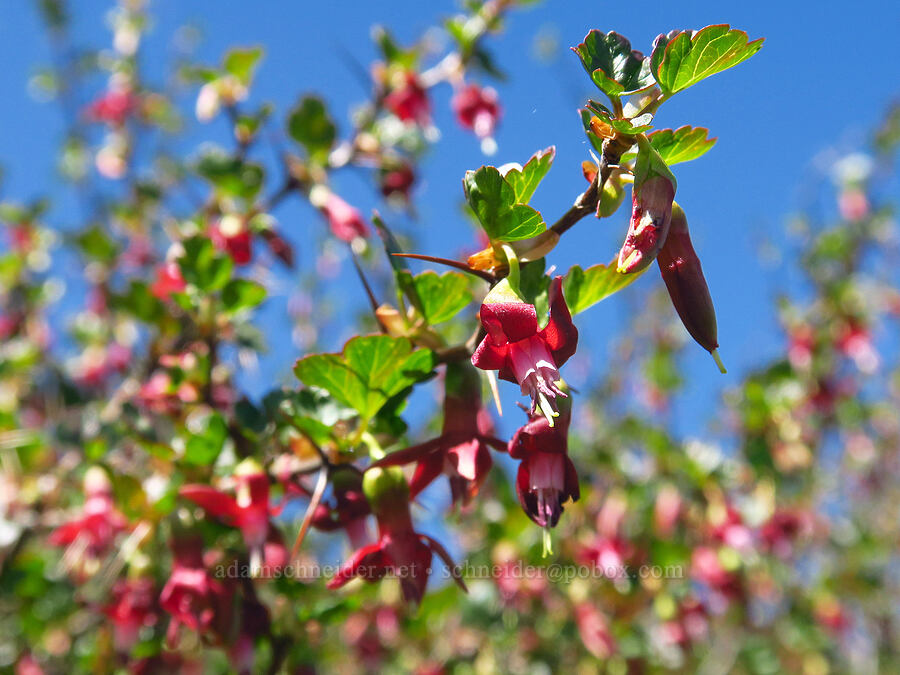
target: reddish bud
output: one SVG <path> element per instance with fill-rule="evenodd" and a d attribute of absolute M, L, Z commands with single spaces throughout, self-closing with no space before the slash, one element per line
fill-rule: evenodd
<path fill-rule="evenodd" d="M 665 244 L 660 251 L 657 261 L 664 281 L 673 304 L 687 331 L 703 348 L 712 353 L 718 348 L 716 319 L 714 306 L 703 274 L 700 262 L 693 248 L 688 229 L 686 217 L 682 209 L 676 204 L 672 211 L 671 227 Z"/>
<path fill-rule="evenodd" d="M 634 172 L 632 216 L 625 242 L 619 253 L 617 271 L 624 274 L 640 272 L 651 264 L 665 243 L 669 229 L 672 215 L 672 207 L 676 189 L 675 178 L 659 155 L 652 147 L 646 137 L 640 137 L 638 141 L 639 149 Z"/>
<path fill-rule="evenodd" d="M 415 72 L 407 72 L 403 78 L 400 85 L 395 88 L 384 98 L 384 106 L 403 122 L 413 123 L 424 127 L 430 125 L 430 106 L 426 89 L 422 86 Z"/>

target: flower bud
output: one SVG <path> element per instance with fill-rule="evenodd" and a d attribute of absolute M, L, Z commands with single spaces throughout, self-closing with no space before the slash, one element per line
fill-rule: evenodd
<path fill-rule="evenodd" d="M 624 201 L 625 191 L 623 185 L 615 176 L 611 176 L 606 182 L 601 193 L 598 203 L 597 216 L 602 218 L 611 216 L 616 212 Z"/>
<path fill-rule="evenodd" d="M 664 281 L 673 304 L 683 324 L 693 338 L 708 351 L 712 353 L 718 348 L 717 327 L 714 306 L 702 270 L 700 262 L 693 248 L 690 237 L 686 217 L 680 206 L 674 204 L 672 211 L 671 226 L 665 244 L 660 251 L 657 260 Z"/>
<path fill-rule="evenodd" d="M 638 141 L 639 149 L 635 169 L 635 178 L 632 192 L 633 196 L 633 207 L 630 225 L 625 242 L 619 253 L 617 271 L 623 274 L 631 274 L 639 272 L 649 266 L 665 243 L 671 222 L 672 206 L 676 189 L 676 180 L 659 155 L 652 147 L 646 137 L 640 137 Z"/>

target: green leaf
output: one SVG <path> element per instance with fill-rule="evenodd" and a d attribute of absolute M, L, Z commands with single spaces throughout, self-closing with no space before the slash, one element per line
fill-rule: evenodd
<path fill-rule="evenodd" d="M 229 155 L 217 147 L 207 151 L 195 164 L 195 171 L 215 186 L 218 190 L 226 195 L 250 200 L 258 194 L 264 177 L 264 172 L 261 166 Z"/>
<path fill-rule="evenodd" d="M 183 460 L 187 463 L 199 466 L 208 466 L 214 462 L 223 448 L 228 432 L 225 421 L 219 413 L 213 412 L 206 416 L 188 421 L 188 427 L 191 434 L 186 443 Z"/>
<path fill-rule="evenodd" d="M 417 53 L 415 49 L 405 50 L 399 46 L 387 29 L 381 26 L 375 26 L 373 30 L 373 38 L 381 52 L 387 65 L 395 65 L 400 66 L 406 69 L 412 69 L 416 62 L 417 58 Z"/>
<path fill-rule="evenodd" d="M 689 161 L 698 158 L 710 150 L 716 143 L 716 138 L 708 138 L 708 129 L 700 127 L 692 127 L 685 125 L 674 131 L 670 129 L 663 129 L 652 132 L 649 136 L 652 146 L 659 154 L 667 165 Z"/>
<path fill-rule="evenodd" d="M 341 354 L 315 354 L 299 360 L 294 369 L 296 376 L 307 385 L 319 387 L 329 392 L 336 400 L 357 410 L 365 422 L 369 421 L 390 398 L 412 385 L 429 377 L 434 365 L 434 354 L 428 349 L 413 350 L 412 345 L 408 339 L 381 335 L 357 337 L 347 342 Z"/>
<path fill-rule="evenodd" d="M 450 319 L 454 316 L 472 301 L 473 295 L 469 288 L 469 283 L 464 274 L 450 271 L 440 275 L 433 271 L 427 271 L 414 277 L 415 288 L 424 308 L 424 316 L 429 324 L 434 325 Z"/>
<path fill-rule="evenodd" d="M 579 266 L 573 266 L 566 275 L 563 281 L 563 293 L 570 310 L 573 315 L 581 312 L 629 285 L 646 270 L 632 274 L 619 274 L 616 270 L 617 263 L 614 259 L 609 265 L 599 264 L 583 269 Z"/>
<path fill-rule="evenodd" d="M 263 49 L 259 46 L 250 48 L 233 48 L 227 52 L 224 61 L 224 69 L 245 86 L 249 85 L 252 80 L 254 72 L 263 53 Z"/>
<path fill-rule="evenodd" d="M 550 168 L 555 157 L 555 147 L 551 146 L 545 150 L 536 152 L 520 170 L 514 167 L 505 173 L 504 178 L 513 188 L 516 202 L 522 204 L 528 204 L 540 182 L 546 175 Z"/>
<path fill-rule="evenodd" d="M 611 98 L 617 98 L 623 95 L 629 95 L 650 87 L 654 82 L 650 69 L 650 60 L 637 50 L 632 50 L 629 40 L 615 32 L 603 33 L 597 29 L 590 31 L 582 43 L 571 49 L 579 56 L 584 67 L 597 87 Z"/>
<path fill-rule="evenodd" d="M 751 57 L 762 48 L 764 37 L 748 43 L 748 33 L 723 24 L 708 26 L 694 33 L 684 31 L 657 38 L 651 60 L 653 74 L 665 94 L 672 94 L 683 90 L 710 76 L 736 65 Z"/>
<path fill-rule="evenodd" d="M 108 264 L 113 262 L 118 254 L 119 248 L 117 244 L 101 227 L 94 225 L 78 235 L 76 239 L 78 245 L 87 257 L 102 263 Z"/>
<path fill-rule="evenodd" d="M 192 284 L 202 291 L 207 292 L 216 291 L 224 287 L 230 278 L 233 267 L 233 262 L 229 255 L 218 252 L 210 240 L 204 237 L 196 236 L 183 241 L 185 253 L 178 261 L 184 278 L 187 283 Z"/>
<path fill-rule="evenodd" d="M 155 324 L 165 313 L 165 308 L 162 302 L 151 293 L 146 282 L 138 280 L 131 280 L 127 291 L 121 295 L 113 295 L 111 299 L 112 306 L 116 309 L 127 312 L 142 321 Z"/>
<path fill-rule="evenodd" d="M 336 127 L 329 115 L 323 101 L 315 96 L 307 95 L 302 98 L 289 113 L 288 122 L 288 131 L 291 137 L 305 147 L 311 159 L 321 162 L 325 160 L 335 140 L 337 132 Z"/>
<path fill-rule="evenodd" d="M 264 286 L 254 281 L 243 279 L 231 279 L 224 287 L 222 291 L 222 302 L 228 312 L 235 313 L 241 310 L 254 307 L 258 305 L 265 299 L 267 292 Z"/>
<path fill-rule="evenodd" d="M 467 200 L 489 237 L 493 241 L 506 242 L 526 239 L 536 236 L 547 229 L 541 214 L 529 206 L 516 203 L 516 192 L 510 183 L 502 176 L 497 168 L 490 166 L 484 166 L 476 171 L 467 171 L 464 181 L 464 187 Z"/>

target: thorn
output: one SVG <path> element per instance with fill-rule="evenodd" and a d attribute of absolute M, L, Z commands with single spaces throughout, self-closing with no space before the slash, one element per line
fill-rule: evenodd
<path fill-rule="evenodd" d="M 485 271 L 473 269 L 466 264 L 459 261 L 437 257 L 418 254 L 398 253 L 391 253 L 391 256 L 409 258 L 446 265 L 477 276 L 486 281 L 492 284 L 495 280 L 493 275 Z"/>
<path fill-rule="evenodd" d="M 719 369 L 720 373 L 724 374 L 728 373 L 727 372 L 726 368 L 718 352 L 718 349 L 715 349 L 710 352 L 713 358 Z"/>

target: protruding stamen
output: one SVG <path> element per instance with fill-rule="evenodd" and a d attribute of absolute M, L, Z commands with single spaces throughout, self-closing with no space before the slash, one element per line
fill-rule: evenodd
<path fill-rule="evenodd" d="M 552 545 L 552 536 L 551 531 L 549 527 L 543 527 L 543 553 L 542 551 L 543 558 L 553 554 Z"/>

